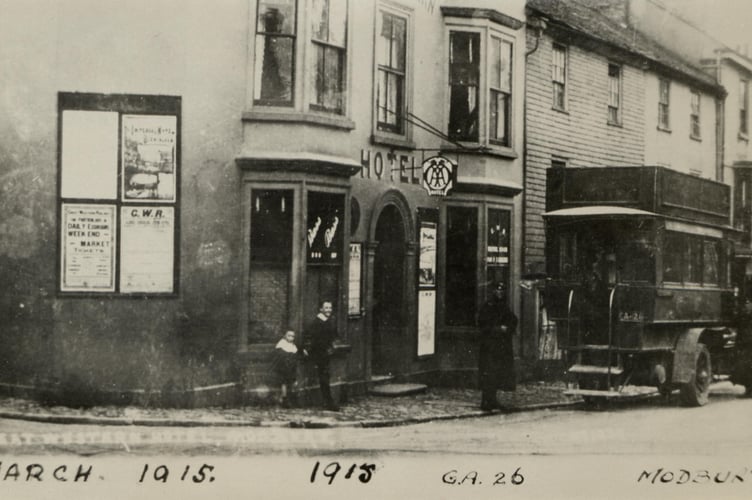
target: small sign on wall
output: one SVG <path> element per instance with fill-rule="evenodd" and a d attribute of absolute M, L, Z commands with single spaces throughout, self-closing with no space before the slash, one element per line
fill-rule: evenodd
<path fill-rule="evenodd" d="M 353 316 L 358 316 L 361 312 L 361 281 L 362 259 L 362 243 L 350 243 L 349 248 L 349 269 L 348 292 L 348 315 Z"/>

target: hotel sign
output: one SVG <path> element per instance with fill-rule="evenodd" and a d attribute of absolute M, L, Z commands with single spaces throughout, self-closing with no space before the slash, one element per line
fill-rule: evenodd
<path fill-rule="evenodd" d="M 441 156 L 435 156 L 425 160 L 422 165 L 422 185 L 429 195 L 434 196 L 446 196 L 456 184 L 456 177 L 457 165 L 449 159 Z"/>

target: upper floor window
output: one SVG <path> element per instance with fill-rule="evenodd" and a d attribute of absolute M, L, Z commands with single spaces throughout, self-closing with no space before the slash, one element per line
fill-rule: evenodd
<path fill-rule="evenodd" d="M 512 44 L 492 35 L 490 46 L 490 57 L 489 106 L 489 139 L 505 146 L 510 146 L 510 123 L 512 79 Z"/>
<path fill-rule="evenodd" d="M 554 43 L 552 57 L 552 75 L 553 97 L 553 108 L 562 110 L 565 109 L 566 75 L 566 70 L 567 56 L 566 47 Z"/>
<path fill-rule="evenodd" d="M 620 124 L 621 84 L 621 69 L 618 65 L 612 64 L 608 64 L 608 79 L 609 83 L 608 96 L 608 124 Z"/>
<path fill-rule="evenodd" d="M 347 0 L 313 0 L 311 16 L 312 28 L 312 49 L 311 53 L 312 67 L 310 85 L 311 89 L 310 106 L 313 110 L 344 114 L 345 108 L 345 73 L 347 49 Z"/>
<path fill-rule="evenodd" d="M 739 101 L 739 133 L 746 136 L 748 133 L 748 80 L 740 80 Z"/>
<path fill-rule="evenodd" d="M 700 117 L 700 102 L 701 98 L 700 93 L 696 91 L 691 91 L 691 101 L 690 124 L 690 133 L 692 138 L 701 138 Z"/>
<path fill-rule="evenodd" d="M 665 79 L 659 79 L 659 93 L 658 116 L 658 127 L 664 129 L 669 129 L 670 125 L 669 117 L 670 95 L 670 82 Z"/>
<path fill-rule="evenodd" d="M 407 34 L 407 18 L 389 12 L 381 11 L 377 23 L 376 56 L 377 71 L 376 94 L 376 102 L 377 130 L 403 135 L 405 130 L 404 122 L 406 85 L 406 56 Z"/>
<path fill-rule="evenodd" d="M 449 112 L 449 137 L 456 140 L 478 141 L 479 115 L 480 55 L 480 33 L 452 31 L 449 38 L 450 47 L 449 62 L 450 107 Z"/>
<path fill-rule="evenodd" d="M 259 0 L 257 12 L 255 54 L 254 87 L 254 102 L 260 104 L 292 106 L 293 102 L 293 95 L 295 56 L 296 22 L 296 0 Z"/>

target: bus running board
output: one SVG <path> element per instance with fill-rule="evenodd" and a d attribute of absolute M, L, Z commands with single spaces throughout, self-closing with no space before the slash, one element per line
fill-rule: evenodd
<path fill-rule="evenodd" d="M 571 366 L 568 370 L 569 373 L 580 374 L 607 375 L 609 374 L 617 376 L 623 374 L 623 369 L 619 367 L 615 366 L 610 367 L 610 371 L 608 366 L 588 365 L 576 364 Z"/>

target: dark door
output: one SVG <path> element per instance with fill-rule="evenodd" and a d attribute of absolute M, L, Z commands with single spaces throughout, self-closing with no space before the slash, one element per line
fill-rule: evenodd
<path fill-rule="evenodd" d="M 372 375 L 397 374 L 399 370 L 407 347 L 404 337 L 404 270 L 405 248 L 404 225 L 400 214 L 395 206 L 387 206 L 382 212 L 377 222 L 375 237 L 378 244 L 376 250 L 374 266 L 374 294 L 372 348 Z"/>

